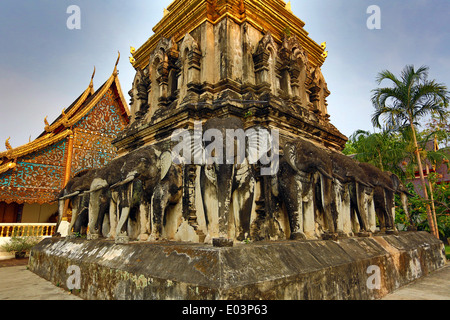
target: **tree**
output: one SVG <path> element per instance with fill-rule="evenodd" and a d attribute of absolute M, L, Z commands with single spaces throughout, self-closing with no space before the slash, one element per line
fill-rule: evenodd
<path fill-rule="evenodd" d="M 343 153 L 349 155 L 353 155 L 356 160 L 369 163 L 384 171 L 390 171 L 398 175 L 403 181 L 406 178 L 405 173 L 400 166 L 401 162 L 407 157 L 406 148 L 407 145 L 400 135 L 388 130 L 383 130 L 379 132 L 372 133 L 368 131 L 357 130 L 350 138 Z"/>
<path fill-rule="evenodd" d="M 428 80 L 429 67 L 423 66 L 416 70 L 413 65 L 408 65 L 402 71 L 401 78 L 397 78 L 393 73 L 387 70 L 382 71 L 377 77 L 377 81 L 379 85 L 386 80 L 391 81 L 393 86 L 391 87 L 378 88 L 373 91 L 372 101 L 375 111 L 372 117 L 372 122 L 375 127 L 381 128 L 381 119 L 390 128 L 399 131 L 406 127 L 410 127 L 414 152 L 418 165 L 421 183 L 424 190 L 424 197 L 427 202 L 426 206 L 428 220 L 431 233 L 437 237 L 439 237 L 437 226 L 435 225 L 429 202 L 426 182 L 424 177 L 423 168 L 420 156 L 420 149 L 417 140 L 417 131 L 418 121 L 424 117 L 432 114 L 436 116 L 440 119 L 444 118 L 450 97 L 446 86 L 437 82 Z"/>

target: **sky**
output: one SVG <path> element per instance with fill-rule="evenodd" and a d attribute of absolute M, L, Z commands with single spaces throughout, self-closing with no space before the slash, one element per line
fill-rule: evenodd
<path fill-rule="evenodd" d="M 120 50 L 119 77 L 124 94 L 127 100 L 135 72 L 128 59 L 131 46 L 138 48 L 153 34 L 152 29 L 162 18 L 164 9 L 172 0 L 145 1 L 139 0 L 0 0 L 0 151 L 5 150 L 4 141 L 11 136 L 10 145 L 18 147 L 39 136 L 44 130 L 44 117 L 52 123 L 88 86 L 95 65 L 94 88 L 99 88 L 112 73 Z M 370 120 L 373 109 L 371 102 L 371 91 L 378 87 L 376 77 L 379 72 L 386 69 L 398 75 L 406 65 L 412 64 L 418 67 L 424 65 L 431 67 L 429 77 L 450 86 L 450 28 L 447 21 L 450 11 L 450 0 L 292 0 L 292 12 L 305 22 L 305 29 L 316 43 L 327 42 L 328 57 L 322 69 L 332 95 L 328 99 L 328 110 L 333 124 L 348 137 L 359 129 L 374 131 Z M 368 7 L 376 4 L 380 10 L 380 29 L 369 29 L 366 22 L 372 18 L 373 12 L 367 13 Z M 80 8 L 80 29 L 68 29 L 67 22 L 74 12 L 66 10 L 73 4 Z"/>

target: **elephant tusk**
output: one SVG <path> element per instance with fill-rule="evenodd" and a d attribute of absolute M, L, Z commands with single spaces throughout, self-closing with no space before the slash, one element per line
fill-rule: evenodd
<path fill-rule="evenodd" d="M 128 177 L 125 180 L 115 184 L 110 187 L 112 189 L 114 189 L 127 184 L 133 182 L 136 176 L 137 175 L 132 175 Z"/>
<path fill-rule="evenodd" d="M 334 174 L 336 178 L 340 181 L 344 183 L 349 180 L 347 179 L 346 179 L 343 177 L 335 173 L 336 174 Z"/>
<path fill-rule="evenodd" d="M 355 181 L 365 187 L 369 188 L 373 188 L 375 187 L 370 184 L 362 181 L 358 179 L 355 179 Z"/>
<path fill-rule="evenodd" d="M 80 193 L 80 191 L 76 191 L 78 192 L 75 192 L 71 194 L 65 196 L 59 199 L 60 200 L 65 200 L 78 196 Z"/>
<path fill-rule="evenodd" d="M 318 168 L 318 170 L 322 175 L 331 180 L 335 179 L 332 177 L 334 176 L 332 176 L 326 172 L 323 168 Z"/>
<path fill-rule="evenodd" d="M 88 191 L 87 193 L 91 194 L 92 193 L 102 190 L 108 187 L 107 185 L 103 186 L 99 186 L 96 188 Z"/>

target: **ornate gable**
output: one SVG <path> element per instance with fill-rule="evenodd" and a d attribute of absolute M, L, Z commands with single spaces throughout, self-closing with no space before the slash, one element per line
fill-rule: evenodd
<path fill-rule="evenodd" d="M 129 123 L 129 111 L 123 96 L 117 74 L 117 64 L 110 78 L 95 92 L 93 88 L 93 74 L 89 87 L 50 125 L 45 117 L 45 131 L 35 140 L 25 145 L 15 148 L 10 147 L 9 138 L 6 143 L 7 150 L 0 153 L 0 202 L 14 203 L 51 203 L 55 201 L 58 193 L 65 185 L 69 179 L 86 170 L 104 166 L 116 156 L 116 149 L 112 146 L 111 141 L 116 138 L 118 133 Z"/>

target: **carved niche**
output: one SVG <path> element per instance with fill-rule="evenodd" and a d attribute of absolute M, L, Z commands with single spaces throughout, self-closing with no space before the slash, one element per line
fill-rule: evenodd
<path fill-rule="evenodd" d="M 173 85 L 177 83 L 178 72 L 177 61 L 179 57 L 177 45 L 174 39 L 169 39 L 162 37 L 149 59 L 148 72 L 148 79 L 149 83 L 147 91 L 149 109 L 147 113 L 146 119 L 150 121 L 157 110 L 161 107 L 167 106 L 170 102 L 176 98 L 177 85 Z"/>
<path fill-rule="evenodd" d="M 255 53 L 253 55 L 255 74 L 256 85 L 259 86 L 262 92 L 269 92 L 275 95 L 277 95 L 279 87 L 279 72 L 277 75 L 277 59 L 278 47 L 269 30 L 263 37 L 259 42 L 256 49 Z"/>
<path fill-rule="evenodd" d="M 150 85 L 150 81 L 148 72 L 148 68 L 143 69 L 145 70 L 139 69 L 137 70 L 135 78 L 133 82 L 133 86 L 129 93 L 131 98 L 130 100 L 131 114 L 133 118 L 133 121 L 138 121 L 142 119 L 145 115 L 149 109 L 148 96 L 148 90 Z"/>
<path fill-rule="evenodd" d="M 185 102 L 190 99 L 191 95 L 196 95 L 196 86 L 200 84 L 201 68 L 201 62 L 202 54 L 199 46 L 197 41 L 187 32 L 180 46 L 180 58 L 178 61 L 178 66 L 181 72 L 181 74 L 178 80 L 178 86 L 180 89 L 180 98 Z"/>
<path fill-rule="evenodd" d="M 319 115 L 327 119 L 329 118 L 327 108 L 328 104 L 326 98 L 330 95 L 330 91 L 328 89 L 327 84 L 319 66 L 311 70 L 311 81 L 309 87 L 309 91 L 311 92 L 310 97 L 311 102 L 313 111 Z"/>

